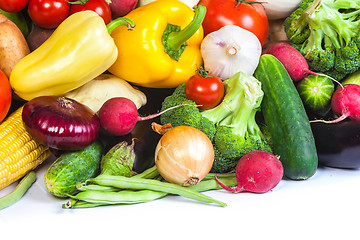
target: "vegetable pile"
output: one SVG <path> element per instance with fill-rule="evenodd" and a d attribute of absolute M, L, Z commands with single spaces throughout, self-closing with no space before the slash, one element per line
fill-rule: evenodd
<path fill-rule="evenodd" d="M 360 144 L 360 136 L 350 136 L 346 143 L 334 146 L 328 131 L 321 130 L 323 125 L 354 129 L 346 134 L 358 132 L 360 114 L 360 3 L 352 0 L 298 0 L 294 1 L 272 0 L 267 2 L 243 0 L 112 0 L 111 3 L 104 0 L 0 0 L 0 178 L 0 188 L 6 187 L 19 179 L 18 188 L 0 200 L 0 209 L 8 207 L 20 199 L 36 179 L 36 167 L 51 156 L 55 158 L 47 170 L 43 180 L 49 194 L 65 200 L 63 208 L 86 208 L 147 202 L 174 195 L 209 204 L 225 207 L 226 202 L 206 196 L 206 191 L 268 193 L 284 180 L 305 180 L 314 176 L 319 164 L 324 164 L 329 156 L 338 159 Z M 336 167 L 358 167 L 350 156 L 347 161 L 330 164 Z M 338 147 L 342 155 L 336 155 Z"/>

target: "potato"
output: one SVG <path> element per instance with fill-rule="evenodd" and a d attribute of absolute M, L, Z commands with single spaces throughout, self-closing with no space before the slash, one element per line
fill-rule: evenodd
<path fill-rule="evenodd" d="M 38 48 L 41 45 L 51 36 L 55 29 L 50 29 L 42 28 L 36 25 L 35 24 L 33 28 L 27 37 L 26 40 L 28 44 L 29 48 L 31 52 Z"/>
<path fill-rule="evenodd" d="M 28 45 L 22 33 L 15 23 L 11 21 L 4 15 L 0 13 L 0 68 L 5 74 L 9 78 L 12 70 L 16 63 L 28 54 L 30 53 Z"/>

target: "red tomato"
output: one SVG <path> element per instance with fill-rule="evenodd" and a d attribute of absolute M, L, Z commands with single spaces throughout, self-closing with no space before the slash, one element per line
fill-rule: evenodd
<path fill-rule="evenodd" d="M 198 105 L 203 105 L 198 107 L 198 108 L 203 110 L 212 108 L 216 106 L 221 102 L 224 95 L 224 86 L 220 78 L 211 74 L 203 76 L 200 74 L 196 74 L 191 77 L 185 84 L 185 92 L 186 98 L 193 101 Z"/>
<path fill-rule="evenodd" d="M 29 0 L 0 0 L 0 9 L 1 9 L 6 12 L 18 12 L 24 9 L 28 4 Z"/>
<path fill-rule="evenodd" d="M 226 25 L 236 25 L 245 29 L 255 34 L 258 38 L 262 46 L 264 45 L 268 35 L 269 25 L 266 13 L 262 5 L 257 2 L 243 1 L 239 3 L 239 0 L 200 0 L 199 4 L 202 4 L 207 7 L 207 12 L 203 24 L 204 34 L 206 35 L 211 32 L 218 30 L 222 27 Z"/>
<path fill-rule="evenodd" d="M 108 24 L 111 20 L 111 10 L 109 4 L 104 0 L 89 0 L 84 4 L 71 4 L 70 11 L 70 15 L 74 13 L 87 10 L 91 10 L 95 12 L 104 19 L 105 24 Z"/>
<path fill-rule="evenodd" d="M 39 26 L 45 28 L 55 28 L 70 15 L 70 3 L 66 0 L 30 0 L 29 2 L 28 9 L 29 15 L 33 22 Z"/>
<path fill-rule="evenodd" d="M 8 79 L 4 73 L 0 70 L 0 122 L 5 118 L 10 108 L 12 97 L 12 93 L 10 84 Z"/>

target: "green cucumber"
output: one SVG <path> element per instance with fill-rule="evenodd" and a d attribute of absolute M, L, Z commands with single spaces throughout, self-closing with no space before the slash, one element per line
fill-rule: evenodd
<path fill-rule="evenodd" d="M 279 60 L 271 54 L 265 54 L 260 57 L 259 63 L 254 75 L 262 84 L 262 88 L 264 92 L 264 96 L 261 107 L 263 116 L 272 140 L 274 154 L 279 156 L 284 168 L 284 176 L 293 180 L 300 180 L 307 179 L 315 174 L 318 164 L 318 158 L 314 138 L 306 111 L 301 99 L 294 84 L 286 70 Z"/>
<path fill-rule="evenodd" d="M 97 141 L 81 150 L 70 152 L 63 153 L 59 158 L 55 160 L 47 170 L 44 176 L 45 185 L 48 191 L 55 196 L 60 197 L 68 197 L 68 195 L 75 195 L 78 191 L 75 184 L 81 183 L 85 181 L 90 178 L 97 176 L 100 172 L 101 159 L 103 154 L 103 146 Z"/>
<path fill-rule="evenodd" d="M 348 75 L 341 83 L 342 85 L 349 84 L 355 84 L 360 85 L 360 69 L 358 70 L 357 71 L 353 73 Z M 339 85 L 338 87 L 340 87 Z"/>
<path fill-rule="evenodd" d="M 334 92 L 335 88 L 333 81 L 329 78 L 325 76 L 315 75 L 309 75 L 299 82 L 297 86 L 297 89 L 306 109 L 310 111 L 315 114 L 320 115 L 326 114 L 330 110 L 331 98 Z"/>

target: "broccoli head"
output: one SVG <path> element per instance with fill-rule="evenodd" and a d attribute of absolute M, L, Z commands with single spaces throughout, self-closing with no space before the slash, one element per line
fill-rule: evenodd
<path fill-rule="evenodd" d="M 171 123 L 173 127 L 180 126 L 190 126 L 198 129 L 204 132 L 209 138 L 212 141 L 215 134 L 215 124 L 208 119 L 202 116 L 199 110 L 196 106 L 195 102 L 186 98 L 184 89 L 185 83 L 180 85 L 174 90 L 173 94 L 165 98 L 162 104 L 161 111 L 165 110 L 171 107 L 184 104 L 184 106 L 179 107 L 172 110 L 164 113 L 160 116 L 160 120 L 161 124 Z"/>
<path fill-rule="evenodd" d="M 214 146 L 214 161 L 211 169 L 210 172 L 215 173 L 227 173 L 232 171 L 237 168 L 236 167 L 239 160 L 238 158 L 227 158 L 223 156 L 217 148 L 218 147 Z"/>
<path fill-rule="evenodd" d="M 294 47 L 300 51 L 307 61 L 311 70 L 326 74 L 341 81 L 345 76 L 356 71 L 360 66 L 360 50 L 360 2 L 351 0 L 302 0 L 298 7 L 285 21 L 284 25 L 287 36 Z"/>
<path fill-rule="evenodd" d="M 194 127 L 204 132 L 212 142 L 215 150 L 215 156 L 213 172 L 225 172 L 225 169 L 229 169 L 234 170 L 239 159 L 245 154 L 253 150 L 263 150 L 271 152 L 271 143 L 267 135 L 263 134 L 256 120 L 256 114 L 260 109 L 263 96 L 263 92 L 261 89 L 261 84 L 257 79 L 252 76 L 239 72 L 229 79 L 224 81 L 225 90 L 226 94 L 219 105 L 211 109 L 201 111 L 197 108 L 190 106 L 183 106 L 162 114 L 160 119 L 162 124 L 170 123 L 174 126 L 185 125 Z M 175 89 L 174 93 L 165 99 L 162 106 L 162 110 L 181 104 L 196 104 L 186 98 L 183 84 Z"/>

